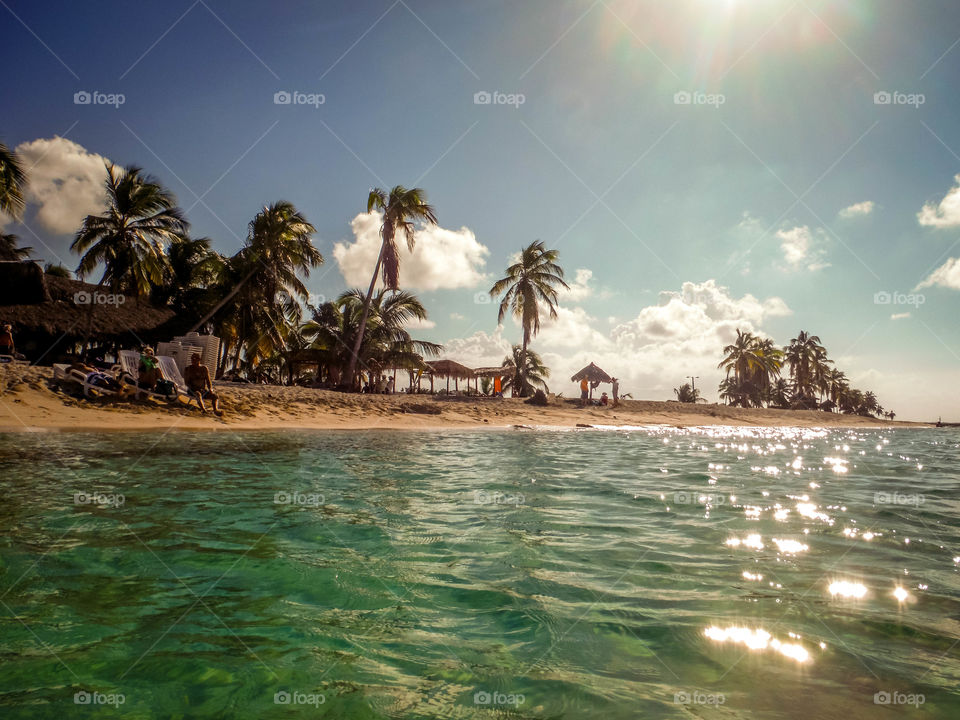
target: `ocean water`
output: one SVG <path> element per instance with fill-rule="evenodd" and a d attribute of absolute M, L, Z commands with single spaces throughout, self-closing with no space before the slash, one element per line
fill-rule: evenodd
<path fill-rule="evenodd" d="M 0 717 L 5 718 L 688 718 L 960 718 L 960 433 L 954 430 L 641 429 L 568 431 L 0 434 Z"/>

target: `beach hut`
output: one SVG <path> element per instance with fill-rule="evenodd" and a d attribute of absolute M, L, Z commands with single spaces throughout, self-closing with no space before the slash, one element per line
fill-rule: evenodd
<path fill-rule="evenodd" d="M 449 381 L 451 377 L 454 379 L 456 391 L 458 388 L 458 379 L 469 379 L 474 377 L 474 371 L 470 368 L 454 361 L 446 359 L 426 361 L 427 370 L 425 372 L 430 375 L 431 381 L 431 392 L 434 392 L 433 381 L 435 376 L 447 378 L 447 390 L 449 393 Z"/>
<path fill-rule="evenodd" d="M 110 294 L 109 289 L 75 280 L 45 274 L 40 266 L 34 261 L 16 262 L 0 261 L 0 322 L 12 323 L 17 350 L 34 362 L 52 363 L 62 356 L 75 351 L 88 335 L 91 342 L 102 348 L 137 347 L 169 336 L 168 327 L 176 316 L 172 309 L 154 306 L 145 298 Z"/>
<path fill-rule="evenodd" d="M 506 377 L 514 372 L 513 366 L 508 365 L 506 366 L 480 367 L 473 370 L 476 381 L 476 389 L 479 394 L 479 378 L 489 378 Z"/>
<path fill-rule="evenodd" d="M 590 397 L 592 400 L 592 392 L 595 383 L 611 383 L 613 378 L 592 362 L 589 365 L 583 368 L 571 377 L 571 382 L 579 382 L 583 379 L 586 378 L 590 384 Z"/>

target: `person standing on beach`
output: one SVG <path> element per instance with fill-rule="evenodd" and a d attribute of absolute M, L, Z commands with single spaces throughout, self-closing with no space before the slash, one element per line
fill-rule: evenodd
<path fill-rule="evenodd" d="M 612 407 L 617 407 L 619 399 L 619 382 L 618 378 L 613 377 L 612 380 Z"/>
<path fill-rule="evenodd" d="M 191 365 L 184 370 L 184 381 L 204 414 L 208 411 L 203 403 L 204 398 L 211 400 L 214 412 L 218 417 L 223 414 L 219 407 L 219 396 L 213 390 L 208 368 L 201 364 L 201 354 L 193 353 L 191 360 Z"/>
<path fill-rule="evenodd" d="M 15 347 L 12 332 L 12 326 L 9 324 L 4 324 L 0 333 L 0 355 L 6 355 L 15 356 Z"/>
<path fill-rule="evenodd" d="M 589 394 L 589 385 L 588 381 L 585 376 L 580 383 L 581 396 L 580 407 L 586 407 Z"/>

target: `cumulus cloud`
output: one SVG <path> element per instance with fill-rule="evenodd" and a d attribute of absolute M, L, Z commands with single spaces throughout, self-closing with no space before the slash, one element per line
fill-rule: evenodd
<path fill-rule="evenodd" d="M 482 271 L 490 251 L 476 240 L 474 233 L 465 227 L 452 231 L 435 225 L 418 229 L 414 253 L 407 252 L 404 237 L 397 238 L 401 249 L 401 263 L 400 276 L 401 284 L 405 289 L 430 290 L 475 287 L 487 279 Z M 355 238 L 353 242 L 337 242 L 332 251 L 347 285 L 367 287 L 379 254 L 381 239 L 379 233 L 383 218 L 378 211 L 358 214 L 350 224 Z"/>
<path fill-rule="evenodd" d="M 455 312 L 454 312 L 449 315 L 450 319 L 455 320 L 464 320 L 465 316 L 459 313 Z"/>
<path fill-rule="evenodd" d="M 824 232 L 819 229 L 812 231 L 806 226 L 797 226 L 792 228 L 778 230 L 776 236 L 781 242 L 781 249 L 788 267 L 794 270 L 806 269 L 812 271 L 820 270 L 830 265 L 824 261 L 825 253 L 820 245 L 824 238 Z"/>
<path fill-rule="evenodd" d="M 20 144 L 16 149 L 28 171 L 27 202 L 37 208 L 35 217 L 41 226 L 52 233 L 62 235 L 75 233 L 87 215 L 100 213 L 106 207 L 106 192 L 104 186 L 106 176 L 105 165 L 110 161 L 100 155 L 89 152 L 80 145 L 65 138 L 55 137 L 51 139 L 40 139 Z"/>
<path fill-rule="evenodd" d="M 530 346 L 542 355 L 552 374 L 549 382 L 552 392 L 570 390 L 569 376 L 590 362 L 595 362 L 609 373 L 620 378 L 623 392 L 631 392 L 636 398 L 667 399 L 688 374 L 699 375 L 707 396 L 711 396 L 723 374 L 716 368 L 722 347 L 732 342 L 738 329 L 762 334 L 761 326 L 768 318 L 790 315 L 792 311 L 781 298 L 774 297 L 761 300 L 749 294 L 737 298 L 713 280 L 700 283 L 685 282 L 679 290 L 661 293 L 657 304 L 640 308 L 633 318 L 610 327 L 609 318 L 595 318 L 581 308 L 559 308 L 557 320 L 544 319 L 541 331 Z M 479 331 L 468 338 L 451 340 L 445 344 L 444 355 L 469 365 L 498 364 L 511 348 L 500 327 L 492 336 Z M 514 325 L 512 333 L 519 342 L 519 327 Z"/>
<path fill-rule="evenodd" d="M 865 216 L 871 214 L 875 208 L 875 203 L 872 201 L 864 201 L 849 206 L 843 209 L 838 213 L 841 218 L 847 219 Z"/>
<path fill-rule="evenodd" d="M 939 228 L 946 228 L 960 226 L 960 173 L 954 177 L 955 184 L 938 204 L 932 203 L 926 203 L 917 215 L 919 225 Z"/>
<path fill-rule="evenodd" d="M 593 272 L 586 268 L 578 268 L 575 272 L 575 278 L 572 282 L 568 282 L 569 289 L 560 289 L 559 296 L 561 300 L 567 300 L 571 302 L 580 302 L 593 294 L 593 288 L 589 286 L 593 276 Z"/>
<path fill-rule="evenodd" d="M 414 319 L 404 323 L 404 328 L 407 330 L 416 330 L 431 329 L 436 327 L 436 323 L 434 321 L 427 319 L 419 320 L 421 319 Z"/>
<path fill-rule="evenodd" d="M 925 279 L 921 283 L 917 285 L 916 289 L 936 286 L 960 290 L 960 258 L 949 258 L 943 265 L 936 269 Z"/>

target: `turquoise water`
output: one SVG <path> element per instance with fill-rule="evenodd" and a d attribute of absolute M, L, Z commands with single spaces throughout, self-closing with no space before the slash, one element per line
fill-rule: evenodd
<path fill-rule="evenodd" d="M 0 434 L 0 623 L 0 718 L 124 717 L 129 718 L 634 718 L 661 717 L 792 718 L 959 717 L 960 713 L 960 434 L 952 430 L 830 431 L 636 429 L 631 431 L 390 433 Z"/>

